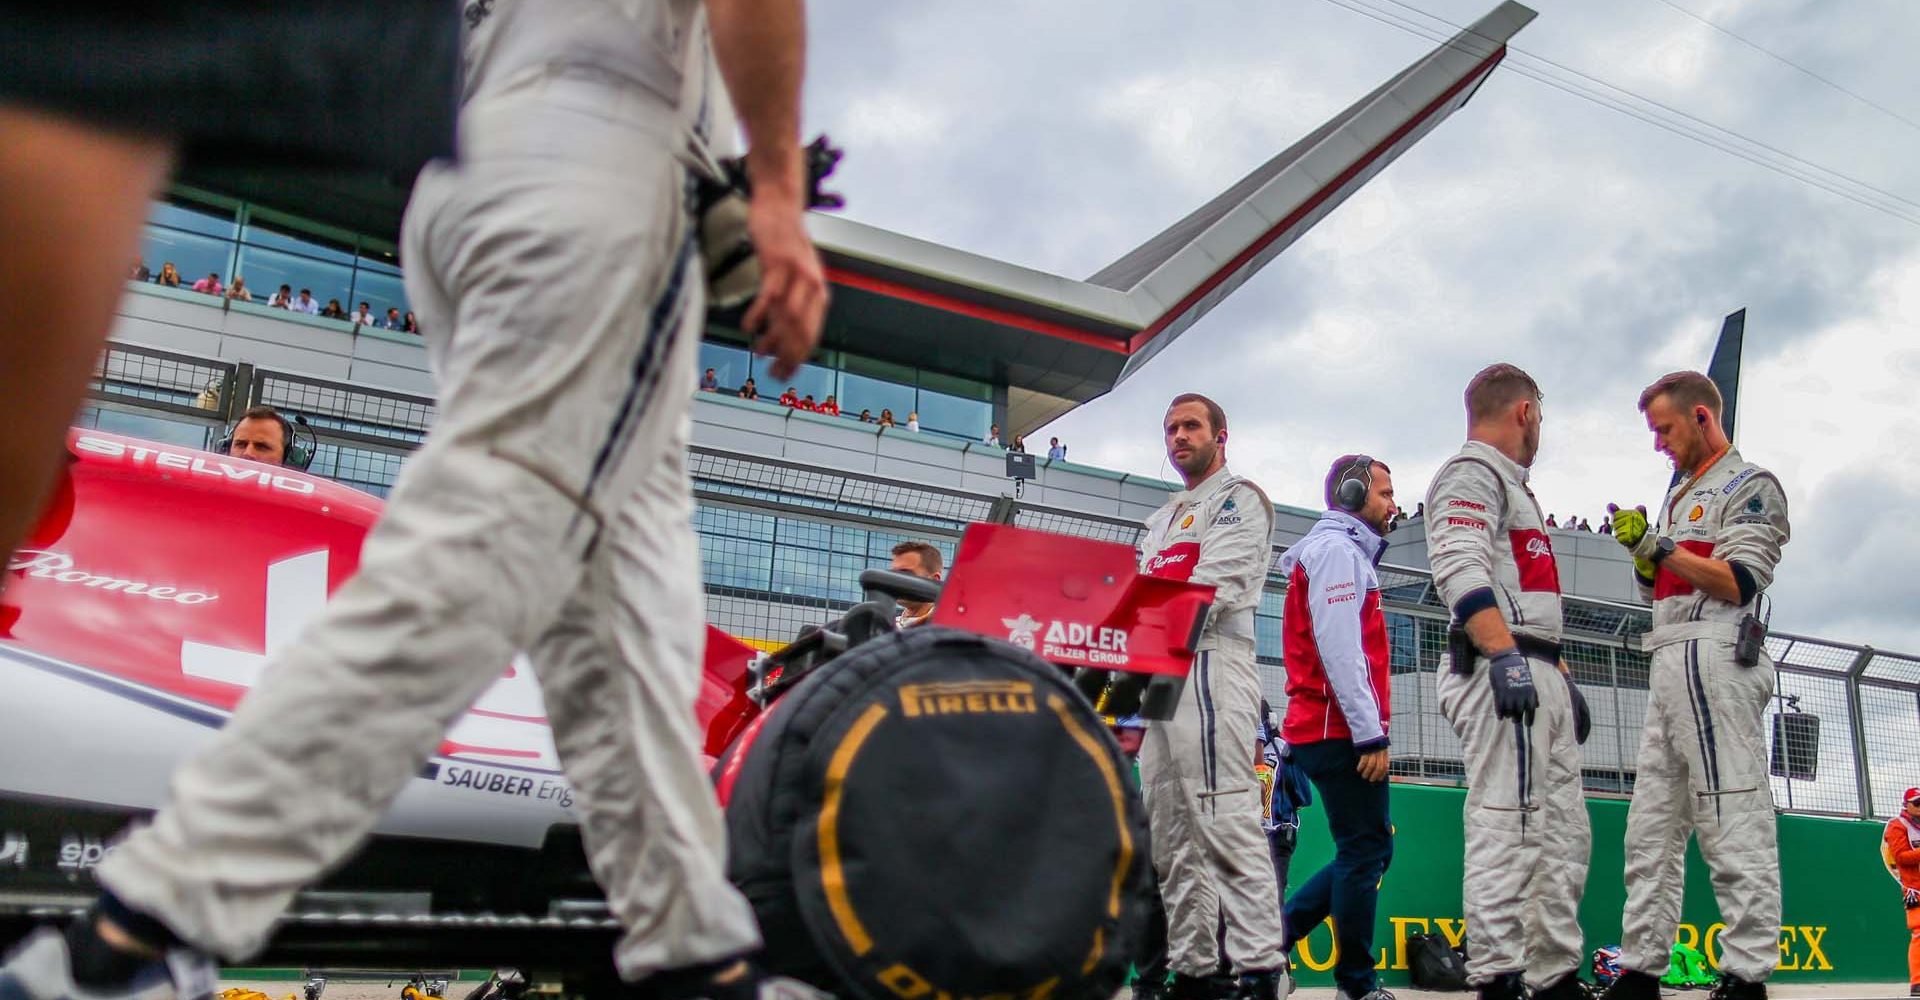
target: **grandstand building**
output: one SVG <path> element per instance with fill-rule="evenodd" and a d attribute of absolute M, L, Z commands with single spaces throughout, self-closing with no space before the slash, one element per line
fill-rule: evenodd
<path fill-rule="evenodd" d="M 702 344 L 700 368 L 714 368 L 722 391 L 695 394 L 692 469 L 709 620 L 762 646 L 775 644 L 857 601 L 858 571 L 887 564 L 893 544 L 927 538 L 949 555 L 967 523 L 996 521 L 1132 544 L 1174 484 L 1043 457 L 1016 500 L 1001 446 L 982 443 L 993 424 L 1009 442 L 1117 385 L 1472 96 L 1533 12 L 1507 2 L 1154 238 L 1083 281 L 1050 275 L 827 215 L 811 220 L 835 289 L 823 350 L 794 380 L 771 381 L 736 330 L 714 323 Z M 338 178 L 192 172 L 151 212 L 141 259 L 154 273 L 171 261 L 187 283 L 207 274 L 243 275 L 258 297 L 253 304 L 131 281 L 81 425 L 205 449 L 246 406 L 264 402 L 304 418 L 319 437 L 314 472 L 382 496 L 434 418 L 433 385 L 418 336 L 266 307 L 265 297 L 284 283 L 325 303 L 408 311 L 394 247 L 404 190 Z M 1782 748 L 1774 792 L 1784 807 L 1840 815 L 1889 815 L 1898 809 L 1905 733 L 1873 733 L 1861 718 L 1911 716 L 1920 693 L 1920 661 L 1808 638 L 1775 636 L 1783 712 L 1823 717 L 1810 744 Z M 1624 553 L 1602 536 L 1566 532 L 1555 538 L 1567 599 L 1567 659 L 1595 714 L 1594 735 L 1584 749 L 1587 787 L 1606 794 L 1630 790 L 1646 696 L 1648 659 L 1638 646 L 1650 613 L 1633 595 Z M 1460 745 L 1439 712 L 1432 676 L 1444 647 L 1447 616 L 1426 572 L 1421 524 L 1396 532 L 1382 574 L 1394 656 L 1394 773 L 1410 780 L 1455 781 L 1461 776 Z M 1257 617 L 1258 652 L 1268 700 L 1281 707 L 1280 631 L 1285 579 L 1271 574 Z M 1318 518 L 1318 510 L 1278 506 L 1274 559 Z M 839 418 L 785 408 L 774 401 L 788 385 L 815 398 L 838 397 Z M 885 430 L 856 416 L 890 409 L 901 426 Z M 733 391 L 751 376 L 763 398 L 743 401 Z M 905 430 L 906 414 L 918 413 L 922 431 Z"/>

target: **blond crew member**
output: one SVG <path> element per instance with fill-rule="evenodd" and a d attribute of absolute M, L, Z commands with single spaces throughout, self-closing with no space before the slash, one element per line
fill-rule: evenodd
<path fill-rule="evenodd" d="M 1656 443 L 1680 477 L 1659 509 L 1654 531 L 1639 508 L 1614 510 L 1614 538 L 1633 552 L 1636 583 L 1653 605 L 1653 628 L 1641 640 L 1650 657 L 1648 703 L 1626 833 L 1626 901 L 1621 948 L 1622 975 L 1607 989 L 1610 1000 L 1656 1000 L 1680 915 L 1688 834 L 1697 838 L 1726 928 L 1718 937 L 1716 1000 L 1760 1000 L 1779 957 L 1780 881 L 1764 722 L 1776 679 L 1754 613 L 1791 535 L 1786 497 L 1775 475 L 1743 459 L 1722 430 L 1722 396 L 1710 377 L 1686 370 L 1664 376 L 1645 389 L 1637 402 Z"/>

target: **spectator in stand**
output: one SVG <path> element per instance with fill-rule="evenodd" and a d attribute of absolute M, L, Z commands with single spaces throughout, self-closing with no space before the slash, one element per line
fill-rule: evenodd
<path fill-rule="evenodd" d="M 180 275 L 174 263 L 166 261 L 156 281 L 160 285 L 172 287 L 179 287 L 181 280 Z"/>
<path fill-rule="evenodd" d="M 321 308 L 319 302 L 312 295 L 309 289 L 303 288 L 290 307 L 291 311 L 311 315 L 318 315 Z"/>
<path fill-rule="evenodd" d="M 819 408 L 819 412 L 825 415 L 834 416 L 839 416 L 841 412 L 835 395 L 829 394 Z"/>
<path fill-rule="evenodd" d="M 358 326 L 375 326 L 376 318 L 371 312 L 369 303 L 363 301 L 353 313 L 349 315 L 349 321 Z"/>
<path fill-rule="evenodd" d="M 1050 439 L 1050 446 L 1047 456 L 1049 460 L 1064 460 L 1067 454 L 1067 450 L 1066 446 L 1062 445 L 1058 437 L 1054 437 Z"/>
<path fill-rule="evenodd" d="M 800 397 L 791 385 L 782 394 L 779 398 L 780 405 L 791 407 L 797 407 L 800 402 Z"/>
<path fill-rule="evenodd" d="M 707 367 L 704 372 L 699 383 L 699 390 L 709 392 L 717 392 L 719 388 L 718 383 L 716 369 L 712 367 Z"/>
<path fill-rule="evenodd" d="M 348 315 L 337 298 L 329 300 L 328 304 L 320 314 L 323 318 L 328 318 L 344 320 L 348 319 Z"/>
<path fill-rule="evenodd" d="M 198 280 L 191 286 L 193 291 L 218 296 L 223 294 L 225 290 L 220 281 L 217 273 L 211 272 L 206 278 Z"/>
<path fill-rule="evenodd" d="M 405 314 L 403 328 L 403 332 L 411 333 L 416 335 L 420 333 L 418 321 L 415 313 L 410 311 Z"/>
<path fill-rule="evenodd" d="M 910 412 L 907 422 L 907 429 L 912 432 L 919 433 L 920 427 L 917 411 Z"/>
<path fill-rule="evenodd" d="M 759 397 L 756 385 L 753 379 L 749 377 L 743 383 L 738 392 L 739 398 L 747 400 L 758 400 Z"/>
<path fill-rule="evenodd" d="M 246 286 L 243 277 L 236 275 L 231 286 L 227 291 L 225 296 L 230 300 L 252 303 L 253 299 L 250 291 Z"/>
<path fill-rule="evenodd" d="M 1603 522 L 1599 529 L 1599 533 L 1610 537 L 1613 533 L 1613 526 L 1611 516 L 1603 517 Z"/>
<path fill-rule="evenodd" d="M 1026 450 L 1023 436 L 1016 435 L 1008 449 L 1011 452 L 1025 454 Z"/>
<path fill-rule="evenodd" d="M 267 304 L 271 308 L 290 309 L 293 297 L 290 285 L 284 284 L 271 295 Z"/>
<path fill-rule="evenodd" d="M 1001 444 L 1000 437 L 1000 429 L 998 423 L 991 425 L 988 434 L 983 439 L 983 443 L 989 445 L 998 446 Z"/>
<path fill-rule="evenodd" d="M 405 325 L 405 321 L 397 307 L 389 307 L 383 324 L 383 328 L 390 331 L 402 331 Z"/>
<path fill-rule="evenodd" d="M 1590 533 L 1593 530 L 1589 522 L 1585 517 L 1580 517 L 1579 530 Z"/>
<path fill-rule="evenodd" d="M 144 282 L 149 280 L 151 276 L 150 270 L 145 266 L 143 262 L 136 258 L 133 263 L 128 275 L 128 280 L 139 281 Z"/>
<path fill-rule="evenodd" d="M 883 408 L 879 420 L 879 426 L 884 429 L 894 427 L 895 421 L 892 412 L 889 408 Z"/>
<path fill-rule="evenodd" d="M 863 408 L 859 416 L 859 420 L 863 423 L 875 423 L 875 418 L 872 414 L 870 409 Z"/>
<path fill-rule="evenodd" d="M 799 409 L 810 412 L 818 412 L 819 407 L 811 393 L 805 395 L 798 405 Z"/>
<path fill-rule="evenodd" d="M 1559 527 L 1554 516 L 1552 515 L 1548 515 L 1545 522 L 1545 527 L 1550 528 L 1555 528 Z"/>
<path fill-rule="evenodd" d="M 1419 520 L 1424 519 L 1424 502 L 1417 502 L 1416 509 L 1411 516 L 1411 520 Z"/>

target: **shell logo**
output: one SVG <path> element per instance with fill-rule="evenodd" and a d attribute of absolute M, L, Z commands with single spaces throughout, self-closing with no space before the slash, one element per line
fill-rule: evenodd
<path fill-rule="evenodd" d="M 1689 522 L 1698 522 L 1704 515 L 1704 507 L 1700 505 L 1695 505 L 1691 510 L 1688 516 Z"/>
<path fill-rule="evenodd" d="M 1180 522 L 1180 528 L 1183 530 L 1191 527 L 1195 519 L 1194 515 L 1190 513 Z"/>

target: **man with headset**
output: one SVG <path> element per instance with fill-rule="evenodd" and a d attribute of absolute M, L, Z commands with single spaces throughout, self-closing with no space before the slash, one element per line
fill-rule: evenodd
<path fill-rule="evenodd" d="M 1462 742 L 1466 764 L 1464 914 L 1474 933 L 1467 975 L 1483 1000 L 1521 1000 L 1530 984 L 1535 1000 L 1586 1000 L 1577 972 L 1584 954 L 1578 915 L 1589 861 L 1591 833 L 1584 801 L 1580 750 L 1591 725 L 1583 700 L 1560 657 L 1562 610 L 1557 566 L 1542 513 L 1526 482 L 1540 444 L 1541 394 L 1533 378 L 1512 364 L 1494 364 L 1474 375 L 1465 392 L 1469 440 L 1437 471 L 1425 501 L 1429 559 L 1437 589 L 1454 614 L 1447 658 L 1438 682 L 1441 709 Z"/>
<path fill-rule="evenodd" d="M 1167 455 L 1187 485 L 1145 522 L 1142 573 L 1216 586 L 1215 600 L 1199 641 L 1192 672 L 1172 719 L 1149 727 L 1140 754 L 1142 786 L 1149 813 L 1152 854 L 1167 912 L 1173 1000 L 1217 1000 L 1239 994 L 1251 1000 L 1274 1000 L 1285 993 L 1283 930 L 1272 859 L 1262 829 L 1261 785 L 1253 761 L 1261 693 L 1254 655 L 1253 619 L 1270 563 L 1273 508 L 1260 488 L 1226 469 L 1226 418 L 1219 405 L 1191 392 L 1173 398 L 1162 424 Z M 1224 918 L 1224 943 L 1239 978 L 1221 975 L 1218 930 Z"/>
<path fill-rule="evenodd" d="M 1325 478 L 1326 513 L 1283 557 L 1281 571 L 1288 579 L 1283 636 L 1288 702 L 1281 735 L 1319 794 L 1335 845 L 1335 857 L 1287 899 L 1285 914 L 1289 941 L 1299 941 L 1331 916 L 1339 952 L 1333 976 L 1345 1000 L 1392 1000 L 1378 985 L 1374 964 L 1373 935 L 1380 882 L 1391 860 L 1393 832 L 1389 816 L 1389 718 L 1391 713 L 1389 643 L 1376 569 L 1396 510 L 1390 469 L 1382 462 L 1360 453 L 1337 458 Z"/>
<path fill-rule="evenodd" d="M 291 422 L 272 406 L 256 405 L 246 410 L 223 443 L 222 449 L 230 456 L 275 465 L 304 468 L 304 463 L 289 460 L 290 456 L 298 457 L 294 443 Z"/>

